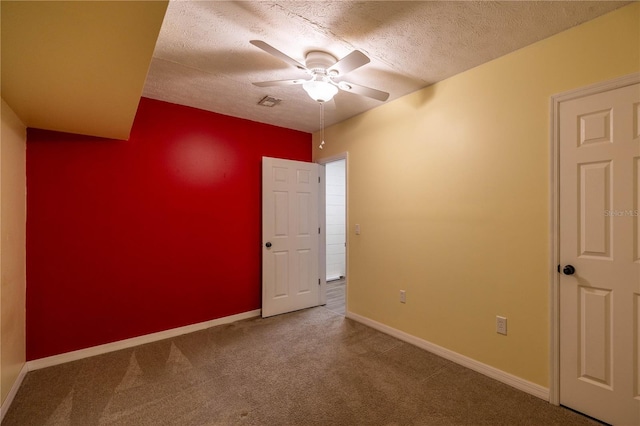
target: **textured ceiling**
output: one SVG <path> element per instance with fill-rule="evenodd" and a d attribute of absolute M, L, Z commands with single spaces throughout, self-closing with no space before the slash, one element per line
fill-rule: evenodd
<path fill-rule="evenodd" d="M 272 2 L 268 1 L 218 2 L 173 1 L 169 5 L 155 50 L 143 93 L 147 97 L 284 127 L 310 132 L 319 130 L 319 105 L 308 97 L 300 85 L 263 88 L 254 86 L 252 82 L 301 78 L 308 78 L 307 74 L 277 59 L 249 43 L 253 39 L 263 40 L 303 64 L 307 52 L 314 50 L 327 51 L 339 59 L 358 48 L 371 58 L 371 63 L 348 74 L 344 80 L 389 92 L 389 101 L 528 45 L 617 8 L 629 2 L 595 1 L 517 1 L 501 2 L 479 1 L 402 1 L 398 2 L 304 1 Z M 382 102 L 341 91 L 326 108 L 326 124 L 330 125 L 380 105 Z M 273 108 L 256 105 L 266 94 L 283 100 Z"/>

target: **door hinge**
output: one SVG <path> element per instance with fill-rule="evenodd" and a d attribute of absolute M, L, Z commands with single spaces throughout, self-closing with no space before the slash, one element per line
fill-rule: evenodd
<path fill-rule="evenodd" d="M 321 181 L 321 177 L 319 175 L 318 177 L 318 183 L 322 182 Z"/>
<path fill-rule="evenodd" d="M 322 279 L 318 278 L 318 285 L 321 285 L 321 280 Z"/>
<path fill-rule="evenodd" d="M 321 228 L 319 226 L 318 230 L 318 234 L 322 233 L 321 232 Z"/>

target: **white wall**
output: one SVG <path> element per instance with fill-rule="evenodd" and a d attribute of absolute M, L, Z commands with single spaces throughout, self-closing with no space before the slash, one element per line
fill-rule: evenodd
<path fill-rule="evenodd" d="M 346 200 L 345 196 L 346 192 L 345 183 L 346 164 L 345 159 L 326 163 L 326 219 L 327 229 L 326 235 L 327 243 L 326 252 L 327 274 L 327 280 L 337 279 L 346 275 L 346 260 L 345 262 L 346 250 L 345 246 L 346 240 L 345 230 L 346 220 Z"/>

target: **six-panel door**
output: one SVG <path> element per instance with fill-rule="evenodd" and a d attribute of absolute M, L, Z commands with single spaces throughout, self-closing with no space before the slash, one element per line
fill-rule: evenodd
<path fill-rule="evenodd" d="M 640 424 L 639 362 L 640 240 L 638 221 L 640 178 L 640 85 L 634 85 L 563 102 L 560 106 L 560 252 L 562 267 L 569 264 L 575 267 L 574 275 L 561 275 L 560 284 L 560 400 L 562 404 L 609 423 L 625 425 Z"/>
<path fill-rule="evenodd" d="M 319 188 L 317 164 L 304 162 L 263 157 L 262 233 L 263 237 L 262 258 L 263 301 L 262 306 L 262 316 L 266 317 L 319 305 L 319 236 L 318 207 Z"/>

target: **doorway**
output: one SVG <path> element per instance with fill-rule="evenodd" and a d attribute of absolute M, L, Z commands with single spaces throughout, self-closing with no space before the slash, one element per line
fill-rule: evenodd
<path fill-rule="evenodd" d="M 347 241 L 346 225 L 347 221 L 347 187 L 346 183 L 347 171 L 347 162 L 346 155 L 321 161 L 325 166 L 325 198 L 326 262 L 326 308 L 345 316 L 346 310 L 347 252 L 346 253 Z"/>

